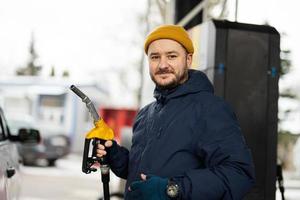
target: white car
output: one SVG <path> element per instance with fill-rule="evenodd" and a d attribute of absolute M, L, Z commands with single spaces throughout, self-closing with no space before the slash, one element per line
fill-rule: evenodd
<path fill-rule="evenodd" d="M 18 135 L 12 136 L 11 134 L 2 110 L 0 106 L 0 200 L 14 200 L 18 199 L 20 191 L 20 181 L 19 166 L 21 162 L 20 156 L 19 156 L 16 144 L 17 142 L 28 143 L 26 142 L 34 143 L 38 142 L 40 137 L 38 131 L 33 129 L 23 129 L 19 131 Z"/>

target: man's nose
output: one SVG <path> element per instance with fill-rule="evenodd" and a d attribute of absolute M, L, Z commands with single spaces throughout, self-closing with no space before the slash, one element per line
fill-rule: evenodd
<path fill-rule="evenodd" d="M 164 69 L 169 67 L 168 61 L 166 57 L 162 56 L 160 60 L 159 67 L 160 69 Z"/>

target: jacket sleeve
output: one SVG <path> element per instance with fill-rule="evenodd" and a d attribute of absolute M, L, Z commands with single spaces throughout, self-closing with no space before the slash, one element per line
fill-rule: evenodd
<path fill-rule="evenodd" d="M 111 169 L 115 174 L 117 176 L 124 179 L 127 179 L 128 174 L 129 156 L 129 150 L 124 147 L 120 146 L 116 141 L 113 141 L 113 145 L 112 146 L 108 151 L 108 158 Z M 148 107 L 144 107 L 144 108 L 140 110 L 136 117 L 133 127 L 133 133 L 136 128 L 136 127 L 140 125 L 141 119 L 142 119 L 147 108 Z"/>
<path fill-rule="evenodd" d="M 204 127 L 203 134 L 196 142 L 196 150 L 199 160 L 203 161 L 204 168 L 189 170 L 180 182 L 184 189 L 183 194 L 183 199 L 202 200 L 200 199 L 211 200 L 240 200 L 251 188 L 254 183 L 254 167 L 250 151 L 246 145 L 234 113 L 226 103 L 220 100 L 215 104 L 206 109 L 203 119 L 205 125 Z"/>
<path fill-rule="evenodd" d="M 125 148 L 119 145 L 118 145 L 116 141 L 113 141 L 113 144 L 111 148 L 109 149 L 108 154 L 108 159 L 111 169 L 115 174 L 117 176 L 124 179 L 127 179 L 128 171 L 128 165 L 129 151 Z"/>

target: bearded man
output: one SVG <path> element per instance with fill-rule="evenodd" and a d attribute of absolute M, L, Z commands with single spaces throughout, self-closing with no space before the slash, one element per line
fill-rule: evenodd
<path fill-rule="evenodd" d="M 203 72 L 189 69 L 191 65 L 194 51 L 193 45 L 187 33 L 182 27 L 174 25 L 163 25 L 152 31 L 145 40 L 144 49 L 148 57 L 150 76 L 156 86 L 154 93 L 156 100 L 140 110 L 136 118 L 133 129 L 132 145 L 130 151 L 113 141 L 108 141 L 103 145 L 98 145 L 97 155 L 101 157 L 106 155 L 112 170 L 116 175 L 127 180 L 125 195 L 125 200 L 163 200 L 172 199 L 195 200 L 240 200 L 251 188 L 254 182 L 254 167 L 250 151 L 245 143 L 241 130 L 235 115 L 228 104 L 222 99 L 213 94 L 213 86 Z"/>

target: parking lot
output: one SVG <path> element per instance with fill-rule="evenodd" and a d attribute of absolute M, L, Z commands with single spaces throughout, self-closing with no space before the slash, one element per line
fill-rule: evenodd
<path fill-rule="evenodd" d="M 85 174 L 81 172 L 81 155 L 71 154 L 65 158 L 58 160 L 55 167 L 32 167 L 22 166 L 21 170 L 22 172 L 22 187 L 20 200 L 91 200 L 96 200 L 100 197 L 102 197 L 102 185 L 100 177 L 100 171 L 89 174 Z M 287 200 L 300 200 L 300 179 L 285 179 L 284 181 L 286 189 L 285 196 Z M 120 179 L 112 174 L 111 173 L 110 190 L 112 192 L 120 191 Z M 277 190 L 276 199 L 281 200 L 281 196 Z M 111 198 L 111 200 L 116 200 L 119 198 Z"/>
<path fill-rule="evenodd" d="M 55 167 L 32 167 L 22 166 L 21 170 L 22 172 L 22 188 L 20 198 L 20 200 L 90 200 L 96 200 L 102 196 L 102 187 L 100 171 L 95 172 L 90 174 L 85 174 L 81 172 L 81 156 L 72 154 L 67 157 L 63 159 L 58 160 Z M 118 191 L 119 183 L 120 178 L 115 177 L 112 173 L 110 184 L 110 191 L 113 192 Z"/>

